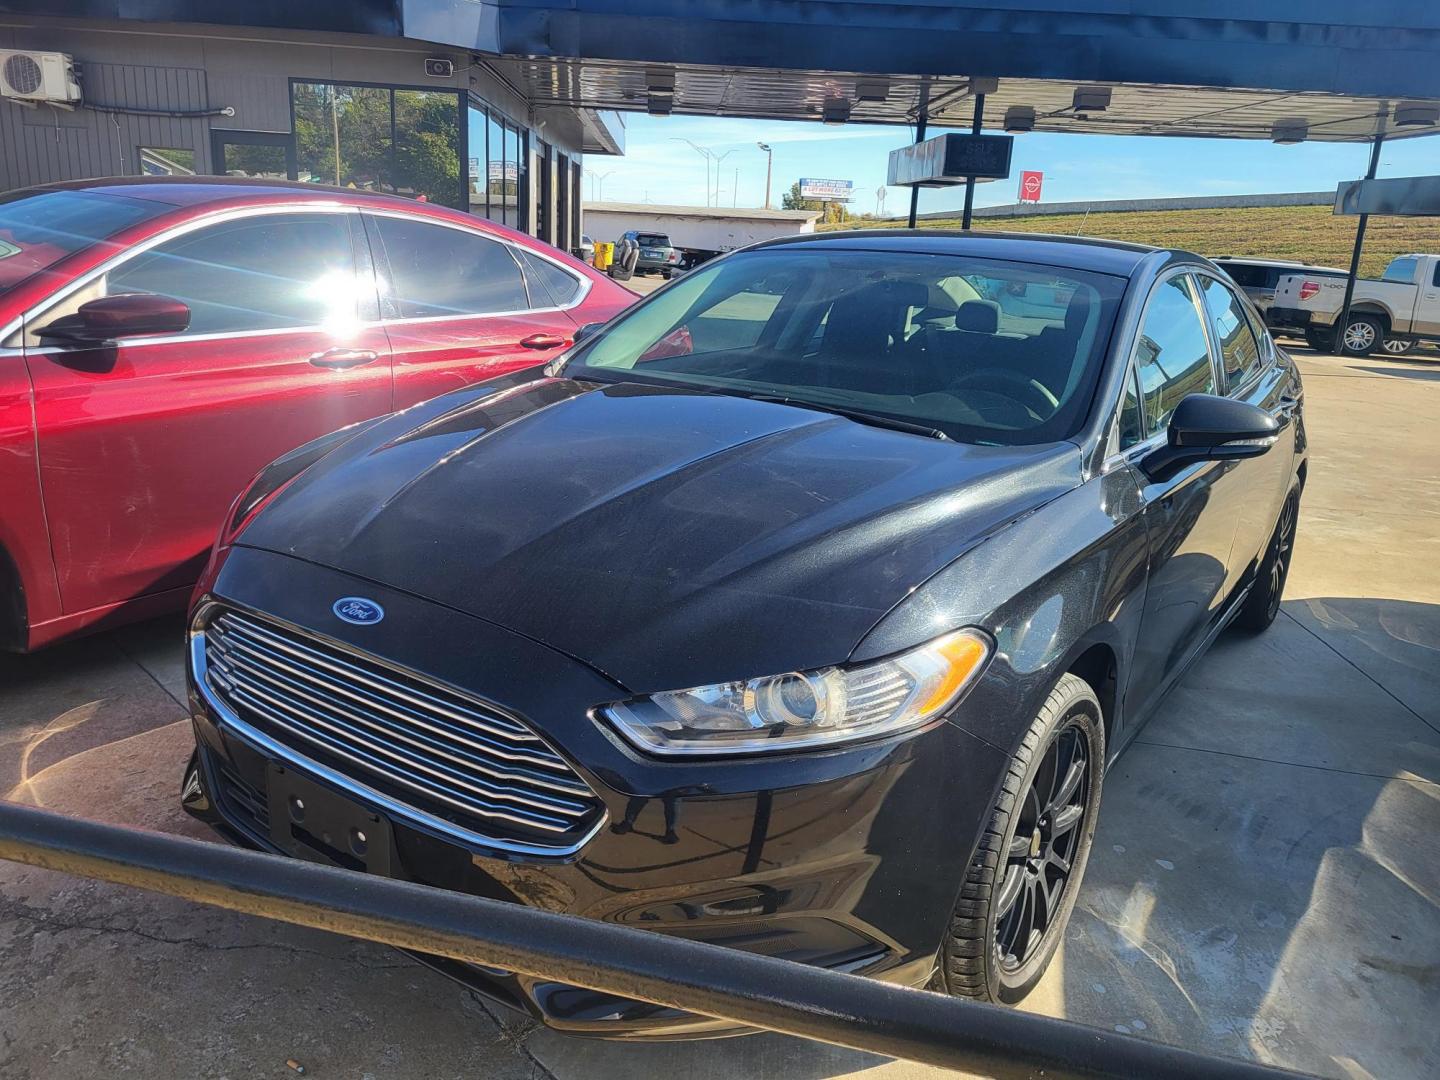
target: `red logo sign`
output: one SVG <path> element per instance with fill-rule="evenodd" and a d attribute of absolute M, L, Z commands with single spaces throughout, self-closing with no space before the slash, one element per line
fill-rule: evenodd
<path fill-rule="evenodd" d="M 1038 203 L 1041 198 L 1043 183 L 1043 173 L 1038 171 L 1022 171 L 1018 197 L 1020 202 L 1031 202 Z"/>

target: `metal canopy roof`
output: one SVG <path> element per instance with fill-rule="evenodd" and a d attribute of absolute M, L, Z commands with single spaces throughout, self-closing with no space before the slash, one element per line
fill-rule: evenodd
<path fill-rule="evenodd" d="M 1321 93 L 1210 87 L 1076 82 L 1027 78 L 1000 78 L 997 91 L 986 95 L 984 115 L 986 129 L 1001 129 L 1008 107 L 1033 107 L 1036 131 L 1163 136 L 1270 139 L 1276 121 L 1304 121 L 1311 141 L 1367 142 L 1383 127 L 1389 139 L 1437 133 L 1436 126 L 1396 128 L 1390 119 L 1395 100 Z M 819 121 L 826 101 L 846 101 L 853 123 L 910 124 L 918 114 L 923 82 L 929 84 L 929 125 L 968 128 L 974 116 L 968 77 L 888 76 L 885 101 L 859 100 L 856 83 L 873 83 L 876 76 L 857 72 L 782 71 L 737 67 L 682 65 L 666 69 L 674 72 L 674 114 Z M 502 58 L 489 63 L 538 104 L 626 111 L 647 109 L 647 65 L 614 61 Z M 1112 89 L 1111 103 L 1105 111 L 1084 113 L 1071 108 L 1076 87 L 1104 85 Z"/>
<path fill-rule="evenodd" d="M 656 71 L 674 78 L 674 113 L 807 120 L 821 119 L 827 102 L 848 105 L 850 122 L 901 124 L 912 121 L 928 83 L 932 125 L 967 126 L 971 121 L 970 78 L 999 79 L 998 92 L 986 96 L 985 127 L 996 130 L 1011 105 L 1034 108 L 1040 131 L 1270 139 L 1275 121 L 1304 121 L 1314 141 L 1366 141 L 1383 128 L 1390 139 L 1434 133 L 1440 126 L 1394 126 L 1394 107 L 1402 102 L 1440 103 L 1440 3 L 1430 0 L 1204 0 L 738 0 L 399 0 L 404 34 L 498 57 L 490 62 L 538 104 L 645 111 Z M 1113 88 L 1109 109 L 1079 114 L 1072 106 L 1073 91 L 1087 85 Z M 885 82 L 884 100 L 865 100 L 856 83 Z"/>

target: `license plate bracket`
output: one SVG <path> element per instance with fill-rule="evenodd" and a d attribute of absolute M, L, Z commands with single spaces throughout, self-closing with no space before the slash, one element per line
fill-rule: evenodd
<path fill-rule="evenodd" d="M 267 763 L 267 790 L 272 842 L 285 854 L 310 861 L 383 876 L 391 876 L 393 844 L 393 830 L 387 818 L 288 768 L 272 761 Z"/>

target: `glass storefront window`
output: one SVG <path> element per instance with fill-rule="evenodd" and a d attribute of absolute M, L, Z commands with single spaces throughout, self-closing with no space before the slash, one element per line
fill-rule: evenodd
<path fill-rule="evenodd" d="M 461 207 L 459 99 L 457 92 L 395 89 L 324 83 L 294 83 L 292 89 L 297 175 L 303 181 L 401 194 L 455 207 Z"/>
<path fill-rule="evenodd" d="M 527 141 L 527 133 L 482 102 L 472 101 L 468 109 L 469 171 L 468 194 L 470 212 L 522 230 L 527 228 L 527 173 L 525 160 Z"/>
<path fill-rule="evenodd" d="M 421 198 L 459 209 L 460 173 L 459 150 L 460 145 L 459 116 L 455 93 L 437 91 L 395 90 L 394 95 L 394 128 L 395 190 L 399 195 Z"/>

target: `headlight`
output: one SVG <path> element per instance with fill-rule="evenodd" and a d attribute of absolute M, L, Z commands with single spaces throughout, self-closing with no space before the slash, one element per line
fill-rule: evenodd
<path fill-rule="evenodd" d="M 706 686 L 608 705 L 599 712 L 640 750 L 667 755 L 747 754 L 821 747 L 896 733 L 924 725 L 951 706 L 980 673 L 991 652 L 990 639 L 978 631 L 966 629 L 951 633 L 904 654 L 848 668 L 833 667 Z"/>

